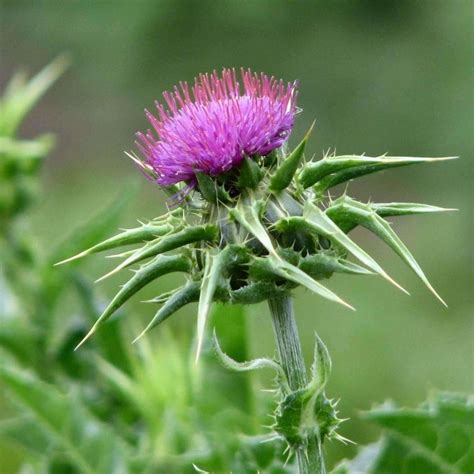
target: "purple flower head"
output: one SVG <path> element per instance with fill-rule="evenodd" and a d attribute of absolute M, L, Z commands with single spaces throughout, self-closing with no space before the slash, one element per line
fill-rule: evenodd
<path fill-rule="evenodd" d="M 195 176 L 198 171 L 215 177 L 239 165 L 245 156 L 266 155 L 283 144 L 288 138 L 293 127 L 296 110 L 297 83 L 286 84 L 266 75 L 253 73 L 249 70 L 241 70 L 241 83 L 237 80 L 235 70 L 223 69 L 222 74 L 202 74 L 197 77 L 192 88 L 186 83 L 181 83 L 171 92 L 162 93 L 168 108 L 156 101 L 157 116 L 146 111 L 146 115 L 154 130 L 148 130 L 147 134 L 137 133 L 137 144 L 145 159 L 145 164 L 157 174 L 157 183 L 166 186 L 184 181 L 192 185 L 196 182 Z"/>

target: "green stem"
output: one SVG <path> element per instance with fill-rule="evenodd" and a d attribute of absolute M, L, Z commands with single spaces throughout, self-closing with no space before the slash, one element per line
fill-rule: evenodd
<path fill-rule="evenodd" d="M 280 362 L 287 377 L 289 387 L 293 391 L 301 389 L 305 387 L 307 383 L 307 375 L 293 309 L 292 301 L 290 297 L 278 297 L 269 300 L 269 304 L 276 341 L 278 355 Z M 322 454 L 321 444 L 317 436 L 313 435 L 307 439 L 307 443 L 296 449 L 296 452 L 300 474 L 325 474 L 326 471 Z"/>

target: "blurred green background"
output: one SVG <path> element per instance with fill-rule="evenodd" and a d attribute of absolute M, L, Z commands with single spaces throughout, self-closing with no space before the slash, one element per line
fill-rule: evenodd
<path fill-rule="evenodd" d="M 45 247 L 58 240 L 138 181 L 140 189 L 122 225 L 132 225 L 136 218 L 151 218 L 163 211 L 165 197 L 158 187 L 141 177 L 122 151 L 133 148 L 134 132 L 147 127 L 142 110 L 179 80 L 192 80 L 197 73 L 229 66 L 244 66 L 289 80 L 300 80 L 299 105 L 303 110 L 290 143 L 295 143 L 315 118 L 317 127 L 307 148 L 319 158 L 329 147 L 343 153 L 437 156 L 460 155 L 461 161 L 396 170 L 363 179 L 349 188 L 352 195 L 364 200 L 422 202 L 461 209 L 455 213 L 404 218 L 394 225 L 450 308 L 444 309 L 389 250 L 363 231 L 354 234 L 411 294 L 409 298 L 377 278 L 336 277 L 329 285 L 358 309 L 354 314 L 300 290 L 296 294 L 297 317 L 308 362 L 313 348 L 313 330 L 317 330 L 331 352 L 334 367 L 327 394 L 339 399 L 342 416 L 351 418 L 341 433 L 361 445 L 375 438 L 378 433 L 356 413 L 390 397 L 403 405 L 420 403 L 433 388 L 472 392 L 474 388 L 473 264 L 471 247 L 472 201 L 474 5 L 472 1 L 355 1 L 351 2 L 263 0 L 245 1 L 171 1 L 4 1 L 0 1 L 0 85 L 22 66 L 34 73 L 60 53 L 70 53 L 72 66 L 36 109 L 22 130 L 23 137 L 50 130 L 57 134 L 58 144 L 44 171 L 43 198 L 33 211 L 34 230 Z M 264 305 L 249 309 L 251 346 L 255 355 L 273 354 L 274 348 L 269 316 Z M 194 330 L 194 306 L 165 324 L 190 335 Z M 329 463 L 354 453 L 354 448 L 334 442 L 327 446 Z M 0 459 L 13 470 L 19 454 L 9 445 L 0 445 Z M 98 257 L 87 268 L 91 279 L 111 266 Z M 149 308 L 138 303 L 133 308 L 140 317 L 151 317 Z M 100 288 L 110 297 L 120 280 L 116 279 Z"/>

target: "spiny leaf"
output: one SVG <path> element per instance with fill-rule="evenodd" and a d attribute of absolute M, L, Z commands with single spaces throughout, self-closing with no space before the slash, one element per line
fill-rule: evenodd
<path fill-rule="evenodd" d="M 374 273 L 369 270 L 352 262 L 346 260 L 335 256 L 322 253 L 318 253 L 313 255 L 309 255 L 302 258 L 298 266 L 302 270 L 309 275 L 316 279 L 329 278 L 334 273 L 360 274 L 365 275 L 369 275 Z"/>
<path fill-rule="evenodd" d="M 310 383 L 315 389 L 322 390 L 326 385 L 332 368 L 332 364 L 327 347 L 319 337 L 317 333 L 315 333 L 316 344 L 315 345 L 314 358 L 313 363 L 311 369 L 312 379 Z"/>
<path fill-rule="evenodd" d="M 256 199 L 255 200 L 250 192 L 243 196 L 242 194 L 235 208 L 229 209 L 229 213 L 251 234 L 272 254 L 277 255 L 270 237 L 262 223 L 259 210 L 259 203 Z"/>
<path fill-rule="evenodd" d="M 56 263 L 55 265 L 61 265 L 94 253 L 101 252 L 115 248 L 144 242 L 163 236 L 173 231 L 174 227 L 169 224 L 155 225 L 149 224 L 145 224 L 136 228 L 126 230 L 78 254 Z"/>
<path fill-rule="evenodd" d="M 289 225 L 294 225 L 306 230 L 314 232 L 336 242 L 352 254 L 365 265 L 372 270 L 386 279 L 408 295 L 408 292 L 395 282 L 375 261 L 372 257 L 371 257 L 348 237 L 335 223 L 318 208 L 308 201 L 305 204 L 304 217 L 294 217 L 283 220 L 276 224 L 276 228 L 282 227 L 283 229 Z"/>
<path fill-rule="evenodd" d="M 449 393 L 439 393 L 432 396 L 428 401 L 416 409 L 400 408 L 391 403 L 387 403 L 364 414 L 364 418 L 374 422 L 385 430 L 384 436 L 376 443 L 363 448 L 354 460 L 342 462 L 333 472 L 333 474 L 357 474 L 361 472 L 373 474 L 398 473 L 415 474 L 471 474 L 474 470 L 474 401 L 473 397 Z"/>
<path fill-rule="evenodd" d="M 216 240 L 218 236 L 218 229 L 216 225 L 210 224 L 208 225 L 200 225 L 187 227 L 180 231 L 166 235 L 154 241 L 148 243 L 142 248 L 137 250 L 124 261 L 114 269 L 97 280 L 98 282 L 103 280 L 125 268 L 143 260 L 189 244 L 201 241 L 208 242 Z"/>
<path fill-rule="evenodd" d="M 141 267 L 134 275 L 121 289 L 116 295 L 104 311 L 88 333 L 77 346 L 76 350 L 94 334 L 98 327 L 102 324 L 119 308 L 138 291 L 152 281 L 165 274 L 178 271 L 183 272 L 189 272 L 191 269 L 191 263 L 188 257 L 181 255 L 168 256 L 160 255 L 149 263 Z"/>
<path fill-rule="evenodd" d="M 400 216 L 404 215 L 417 214 L 441 212 L 451 211 L 455 211 L 458 209 L 448 208 L 444 208 L 425 204 L 411 203 L 403 203 L 394 202 L 390 203 L 370 203 L 370 206 L 380 217 Z"/>
<path fill-rule="evenodd" d="M 238 185 L 240 189 L 246 188 L 255 189 L 258 185 L 262 177 L 262 173 L 260 168 L 257 162 L 253 159 L 245 156 L 241 164 L 240 173 L 238 181 Z"/>
<path fill-rule="evenodd" d="M 388 223 L 367 205 L 365 205 L 345 196 L 334 202 L 333 205 L 326 210 L 327 215 L 338 224 L 338 221 L 347 222 L 351 225 L 355 223 L 368 229 L 380 238 L 395 251 L 416 274 L 441 303 L 446 306 L 446 304 L 430 284 L 427 278 L 413 256 Z"/>
<path fill-rule="evenodd" d="M 303 213 L 303 207 L 300 202 L 299 202 L 286 191 L 282 191 L 277 194 L 272 198 L 274 198 L 274 202 L 278 203 L 278 206 L 284 214 L 288 215 L 292 215 L 301 216 Z"/>
<path fill-rule="evenodd" d="M 54 82 L 61 76 L 69 64 L 69 60 L 64 56 L 60 56 L 27 82 L 19 75 L 15 77 L 7 88 L 4 96 L 0 103 L 0 135 L 7 136 L 13 135 L 23 119 Z"/>
<path fill-rule="evenodd" d="M 344 155 L 324 158 L 315 163 L 311 163 L 305 166 L 299 177 L 300 184 L 305 188 L 315 185 L 317 182 L 317 191 L 323 191 L 341 183 L 357 177 L 386 169 L 420 163 L 433 162 L 438 162 L 453 159 L 458 157 L 443 157 L 437 158 L 415 157 L 393 157 L 387 156 L 373 157 L 369 157 L 361 155 Z"/>
<path fill-rule="evenodd" d="M 273 360 L 268 358 L 260 358 L 242 362 L 236 361 L 225 353 L 224 353 L 219 344 L 215 330 L 213 331 L 213 343 L 216 354 L 219 360 L 227 369 L 238 372 L 244 372 L 261 369 L 268 368 L 276 371 L 281 378 L 282 382 L 286 380 L 286 377 L 280 364 Z"/>
<path fill-rule="evenodd" d="M 198 310 L 197 329 L 197 338 L 196 361 L 197 362 L 201 353 L 205 330 L 206 323 L 214 295 L 221 277 L 224 269 L 231 259 L 235 250 L 233 246 L 229 246 L 215 255 L 207 253 L 202 281 Z"/>
<path fill-rule="evenodd" d="M 228 194 L 217 182 L 217 181 L 204 173 L 200 172 L 196 172 L 196 176 L 198 183 L 199 191 L 204 199 L 209 202 L 214 204 L 218 202 L 227 203 L 230 199 Z"/>
<path fill-rule="evenodd" d="M 301 142 L 297 146 L 287 157 L 285 157 L 273 176 L 270 181 L 270 190 L 274 192 L 282 191 L 288 187 L 292 180 L 297 170 L 303 156 L 304 150 L 315 123 L 314 121 Z"/>
<path fill-rule="evenodd" d="M 191 281 L 184 286 L 173 292 L 173 294 L 166 300 L 164 304 L 145 328 L 134 340 L 133 343 L 137 342 L 141 338 L 152 329 L 160 324 L 168 318 L 182 307 L 192 302 L 198 302 L 201 289 L 201 282 Z"/>
<path fill-rule="evenodd" d="M 331 370 L 331 362 L 327 348 L 316 333 L 316 342 L 312 372 L 312 379 L 304 388 L 288 393 L 279 404 L 277 411 L 275 429 L 278 433 L 285 437 L 286 441 L 294 448 L 304 445 L 310 436 L 317 436 L 321 443 L 327 437 L 346 441 L 343 437 L 337 434 L 336 430 L 342 421 L 337 416 L 336 404 L 327 399 L 324 392 Z"/>
<path fill-rule="evenodd" d="M 361 275 L 373 275 L 373 272 L 363 267 L 345 259 L 339 258 L 337 264 L 335 267 L 335 272 L 342 273 Z"/>
<path fill-rule="evenodd" d="M 288 290 L 287 288 L 277 285 L 274 281 L 253 281 L 248 284 L 230 292 L 230 302 L 233 304 L 240 304 L 244 305 L 255 304 L 269 299 L 278 295 L 282 295 L 287 294 Z"/>
<path fill-rule="evenodd" d="M 317 294 L 327 299 L 341 304 L 353 310 L 355 309 L 330 290 L 318 282 L 313 279 L 303 271 L 286 261 L 280 259 L 274 256 L 271 256 L 266 258 L 270 265 L 271 270 L 276 274 L 286 279 L 294 282 L 307 288 Z"/>

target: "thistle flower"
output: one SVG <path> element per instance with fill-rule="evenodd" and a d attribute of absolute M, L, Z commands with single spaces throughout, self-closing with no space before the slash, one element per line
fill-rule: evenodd
<path fill-rule="evenodd" d="M 168 108 L 156 101 L 157 117 L 146 110 L 146 115 L 154 130 L 148 130 L 146 134 L 137 133 L 137 144 L 145 159 L 145 163 L 156 175 L 157 183 L 166 186 L 182 182 L 195 185 L 197 171 L 215 177 L 239 166 L 245 156 L 264 156 L 282 145 L 288 138 L 293 127 L 296 108 L 297 82 L 286 84 L 264 74 L 259 75 L 247 70 L 241 70 L 241 83 L 237 80 L 235 70 L 224 69 L 220 77 L 217 73 L 199 75 L 191 89 L 184 81 L 171 92 L 162 93 Z"/>
<path fill-rule="evenodd" d="M 242 72 L 243 94 L 232 70 L 224 70 L 221 77 L 216 74 L 199 76 L 191 92 L 185 82 L 172 93 L 164 93 L 168 109 L 158 103 L 158 117 L 146 113 L 155 131 L 139 135 L 139 146 L 145 158 L 144 163 L 132 156 L 160 185 L 177 187 L 178 191 L 196 189 L 177 208 L 134 229 L 124 231 L 68 260 L 119 247 L 138 244 L 138 248 L 118 255 L 124 260 L 106 276 L 133 265 L 140 264 L 136 272 L 122 287 L 78 347 L 140 289 L 170 272 L 182 272 L 187 276 L 184 286 L 151 300 L 161 307 L 137 339 L 189 303 L 198 302 L 197 321 L 197 357 L 202 349 L 207 319 L 212 303 L 251 304 L 268 300 L 276 336 L 279 361 L 262 359 L 238 364 L 226 356 L 215 341 L 216 353 L 227 366 L 243 371 L 263 367 L 276 369 L 282 396 L 275 416 L 274 435 L 284 439 L 297 455 L 301 473 L 325 473 L 320 445 L 326 437 L 344 440 L 335 432 L 340 422 L 334 402 L 326 398 L 324 390 L 332 366 L 324 343 L 317 338 L 314 363 L 309 382 L 305 368 L 290 299 L 293 290 L 300 285 L 329 300 L 354 309 L 321 282 L 336 273 L 358 275 L 377 274 L 405 292 L 368 253 L 347 235 L 357 226 L 363 226 L 380 238 L 409 266 L 440 301 L 444 303 L 431 285 L 418 263 L 387 221 L 386 217 L 448 210 L 423 204 L 358 202 L 344 194 L 336 199 L 329 193 L 335 186 L 378 171 L 420 163 L 440 161 L 452 158 L 370 157 L 362 155 L 325 156 L 317 161 L 304 162 L 304 152 L 311 129 L 290 154 L 282 146 L 291 132 L 296 110 L 296 83 L 289 84 L 247 71 Z"/>
<path fill-rule="evenodd" d="M 360 203 L 344 195 L 336 199 L 328 192 L 337 185 L 374 172 L 412 164 L 439 161 L 452 158 L 370 157 L 362 155 L 325 156 L 318 161 L 303 161 L 304 151 L 312 127 L 300 143 L 288 154 L 282 146 L 291 132 L 296 112 L 296 82 L 286 84 L 264 75 L 242 70 L 243 94 L 234 70 L 223 69 L 222 76 L 202 74 L 197 78 L 191 92 L 187 84 L 183 83 L 171 93 L 163 93 L 169 109 L 157 103 L 158 117 L 147 113 L 156 133 L 139 134 L 140 147 L 145 157 L 144 169 L 153 174 L 162 186 L 178 183 L 178 189 L 193 186 L 197 191 L 179 207 L 163 216 L 121 233 L 61 263 L 90 254 L 128 245 L 141 244 L 137 249 L 119 255 L 124 260 L 103 278 L 135 264 L 141 264 L 134 276 L 124 285 L 85 338 L 89 336 L 135 293 L 164 274 L 178 270 L 188 275 L 187 282 L 174 292 L 157 297 L 156 302 L 162 306 L 143 333 L 162 322 L 186 304 L 198 300 L 198 353 L 202 343 L 206 318 L 213 301 L 241 304 L 251 304 L 290 294 L 298 286 L 302 286 L 329 300 L 352 307 L 319 281 L 336 273 L 357 274 L 378 274 L 405 292 L 372 257 L 347 235 L 357 226 L 363 226 L 375 234 L 396 252 L 442 302 L 413 256 L 384 218 L 409 214 L 439 212 L 447 209 L 422 204 L 404 203 Z M 356 258 L 358 264 L 348 260 L 349 254 Z"/>

